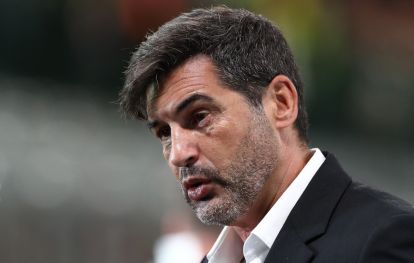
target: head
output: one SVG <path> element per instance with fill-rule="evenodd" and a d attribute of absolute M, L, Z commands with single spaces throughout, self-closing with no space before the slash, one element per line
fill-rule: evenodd
<path fill-rule="evenodd" d="M 248 212 L 259 198 L 263 198 L 267 183 L 277 167 L 279 136 L 277 130 L 282 121 L 275 124 L 272 102 L 268 103 L 269 99 L 282 97 L 277 90 L 281 83 L 287 84 L 294 96 L 295 110 L 288 123 L 297 139 L 305 144 L 307 140 L 307 118 L 303 100 L 302 84 L 291 52 L 281 32 L 268 20 L 244 10 L 235 10 L 223 7 L 208 9 L 197 9 L 176 18 L 165 24 L 143 42 L 133 56 L 126 74 L 126 81 L 120 97 L 121 105 L 124 112 L 137 118 L 149 121 L 151 127 L 162 141 L 164 156 L 183 188 L 184 195 L 201 220 L 208 223 L 230 224 Z"/>

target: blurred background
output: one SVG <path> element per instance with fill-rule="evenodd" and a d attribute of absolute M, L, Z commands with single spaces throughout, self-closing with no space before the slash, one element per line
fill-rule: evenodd
<path fill-rule="evenodd" d="M 123 83 L 123 74 L 131 54 L 150 29 L 154 31 L 162 24 L 182 12 L 197 7 L 225 4 L 231 7 L 243 7 L 267 17 L 279 25 L 294 50 L 306 85 L 306 96 L 311 125 L 310 129 L 311 145 L 333 152 L 354 178 L 397 195 L 409 201 L 414 202 L 414 71 L 414 1 L 408 0 L 337 0 L 333 1 L 267 0 L 213 1 L 200 0 L 22 0 L 0 0 L 0 263 L 63 263 L 162 262 L 158 253 L 168 249 L 168 244 L 178 244 L 196 257 L 208 250 L 220 229 L 200 225 L 186 206 L 175 182 L 161 156 L 161 148 L 142 123 L 121 119 L 116 102 L 118 93 Z"/>

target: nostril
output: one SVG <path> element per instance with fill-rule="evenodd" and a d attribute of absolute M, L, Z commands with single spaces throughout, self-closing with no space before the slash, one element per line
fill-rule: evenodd
<path fill-rule="evenodd" d="M 187 167 L 191 166 L 195 163 L 196 159 L 194 156 L 191 156 L 187 158 L 186 162 L 185 167 Z"/>
<path fill-rule="evenodd" d="M 173 166 L 180 167 L 189 167 L 193 165 L 197 160 L 197 158 L 198 158 L 196 153 L 187 152 L 181 151 L 183 152 L 178 152 L 176 151 L 171 153 L 168 160 Z"/>

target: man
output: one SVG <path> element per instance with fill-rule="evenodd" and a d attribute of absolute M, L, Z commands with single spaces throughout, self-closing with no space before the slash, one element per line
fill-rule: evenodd
<path fill-rule="evenodd" d="M 296 262 L 414 262 L 414 213 L 411 205 L 387 194 L 366 187 L 352 181 L 342 169 L 332 154 L 307 147 L 307 117 L 304 104 L 302 85 L 292 54 L 280 31 L 266 19 L 246 11 L 219 7 L 210 9 L 199 9 L 183 14 L 167 23 L 143 42 L 133 56 L 128 70 L 125 86 L 121 93 L 121 105 L 126 113 L 147 121 L 150 129 L 161 141 L 164 156 L 180 185 L 188 203 L 202 222 L 226 226 L 203 262 Z"/>

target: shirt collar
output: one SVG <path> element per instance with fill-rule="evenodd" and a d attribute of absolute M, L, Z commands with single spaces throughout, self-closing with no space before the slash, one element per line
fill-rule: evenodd
<path fill-rule="evenodd" d="M 253 258 L 261 258 L 263 262 L 273 243 L 279 233 L 291 211 L 311 180 L 326 158 L 318 148 L 315 148 L 310 151 L 314 153 L 311 158 L 294 180 L 250 234 L 244 244 L 232 227 L 224 227 L 216 242 L 208 253 L 207 258 L 210 263 L 229 263 L 238 262 L 245 255 L 246 262 L 250 262 Z"/>
<path fill-rule="evenodd" d="M 232 227 L 225 226 L 221 232 L 219 236 L 213 246 L 207 254 L 207 258 L 210 263 L 239 263 L 241 258 L 243 257 L 243 253 L 242 249 L 243 245 L 243 242 L 236 232 Z"/>
<path fill-rule="evenodd" d="M 316 148 L 311 150 L 313 154 L 311 158 L 298 175 L 272 207 L 265 216 L 253 230 L 252 233 L 264 242 L 269 250 L 284 224 L 288 216 L 298 200 L 319 168 L 325 160 L 325 157 L 319 149 Z M 249 241 L 249 236 L 245 243 Z"/>

